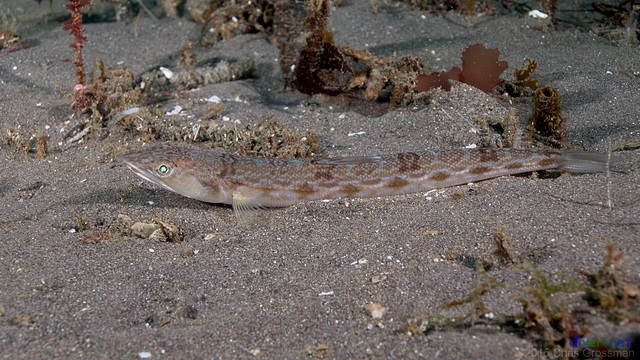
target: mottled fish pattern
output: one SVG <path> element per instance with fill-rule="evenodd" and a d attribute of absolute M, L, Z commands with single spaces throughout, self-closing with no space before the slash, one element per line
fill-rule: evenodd
<path fill-rule="evenodd" d="M 463 149 L 440 151 L 410 152 L 384 156 L 307 159 L 283 159 L 248 157 L 197 150 L 165 144 L 124 155 L 122 159 L 137 175 L 178 194 L 206 202 L 231 204 L 237 213 L 250 208 L 289 206 L 302 201 L 345 198 L 386 196 L 420 192 L 479 181 L 507 175 L 552 169 L 575 172 L 603 172 L 607 164 L 607 156 L 601 154 L 547 150 L 499 149 Z"/>

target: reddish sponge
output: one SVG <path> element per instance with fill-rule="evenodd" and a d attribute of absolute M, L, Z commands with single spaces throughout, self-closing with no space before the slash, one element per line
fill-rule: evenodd
<path fill-rule="evenodd" d="M 428 75 L 422 74 L 418 75 L 417 79 L 417 83 L 415 89 L 418 92 L 424 92 L 431 89 L 440 87 L 446 91 L 450 91 L 451 87 L 449 81 L 450 80 L 462 81 L 462 73 L 461 69 L 457 67 L 453 67 L 449 72 L 443 72 L 439 75 Z"/>
<path fill-rule="evenodd" d="M 507 61 L 498 61 L 499 53 L 498 49 L 487 49 L 481 44 L 476 44 L 468 47 L 462 54 L 462 72 L 463 82 L 478 88 L 488 93 L 496 86 L 500 83 L 500 74 L 509 67 Z"/>
<path fill-rule="evenodd" d="M 463 82 L 489 93 L 496 86 L 500 83 L 500 74 L 509 67 L 507 61 L 498 61 L 499 53 L 498 49 L 487 49 L 481 44 L 476 44 L 468 47 L 462 54 L 462 60 L 463 66 L 461 71 L 458 67 L 453 67 L 450 71 L 442 73 L 439 76 L 422 74 L 418 76 L 417 82 L 415 90 L 421 92 L 440 87 L 446 91 L 450 90 L 449 79 Z"/>

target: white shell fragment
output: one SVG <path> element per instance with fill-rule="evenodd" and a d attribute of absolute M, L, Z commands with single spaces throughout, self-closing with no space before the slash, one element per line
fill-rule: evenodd
<path fill-rule="evenodd" d="M 209 102 L 217 103 L 221 103 L 222 102 L 221 98 L 215 95 L 212 96 L 204 100 L 206 101 Z"/>
<path fill-rule="evenodd" d="M 171 79 L 174 75 L 172 71 L 169 69 L 164 67 L 160 67 L 160 70 L 164 75 L 167 79 Z"/>
<path fill-rule="evenodd" d="M 121 112 L 120 115 L 130 115 L 138 112 L 141 109 L 138 107 L 135 107 L 131 108 Z"/>
<path fill-rule="evenodd" d="M 180 105 L 176 105 L 173 110 L 165 113 L 165 115 L 175 115 L 179 114 L 182 110 L 183 109 Z"/>
<path fill-rule="evenodd" d="M 540 19 L 544 19 L 548 18 L 549 15 L 538 10 L 533 10 L 528 13 L 528 15 L 531 17 Z"/>

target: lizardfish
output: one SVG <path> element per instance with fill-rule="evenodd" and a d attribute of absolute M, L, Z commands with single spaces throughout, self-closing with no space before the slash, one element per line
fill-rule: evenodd
<path fill-rule="evenodd" d="M 331 158 L 284 159 L 247 157 L 197 150 L 165 144 L 123 155 L 122 159 L 137 175 L 150 182 L 187 197 L 207 202 L 231 204 L 237 216 L 245 210 L 266 207 L 285 207 L 304 201 L 330 199 L 387 196 L 426 191 L 514 174 L 546 170 L 555 170 L 587 173 L 604 171 L 608 165 L 607 155 L 582 152 L 566 152 L 551 150 L 528 150 L 508 148 L 474 149 L 463 149 L 439 151 L 412 152 L 380 156 Z"/>

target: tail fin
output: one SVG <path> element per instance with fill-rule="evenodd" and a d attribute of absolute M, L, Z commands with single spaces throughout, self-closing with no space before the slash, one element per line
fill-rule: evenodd
<path fill-rule="evenodd" d="M 567 172 L 588 173 L 605 172 L 615 160 L 610 154 L 605 154 L 582 152 L 569 152 L 562 154 L 559 169 Z"/>

